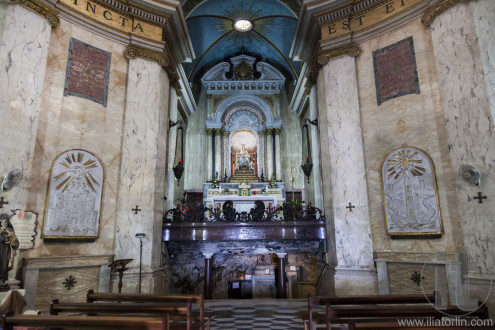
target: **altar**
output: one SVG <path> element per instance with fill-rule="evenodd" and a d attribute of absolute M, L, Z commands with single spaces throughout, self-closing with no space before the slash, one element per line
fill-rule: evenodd
<path fill-rule="evenodd" d="M 251 209 L 255 207 L 255 201 L 262 201 L 265 205 L 266 209 L 280 207 L 285 201 L 285 184 L 281 182 L 273 183 L 270 188 L 270 183 L 266 182 L 259 182 L 255 183 L 219 183 L 216 185 L 213 183 L 205 183 L 203 193 L 205 206 L 210 209 L 222 209 L 223 205 L 226 201 L 233 201 L 233 207 L 238 213 L 245 212 L 249 213 Z"/>

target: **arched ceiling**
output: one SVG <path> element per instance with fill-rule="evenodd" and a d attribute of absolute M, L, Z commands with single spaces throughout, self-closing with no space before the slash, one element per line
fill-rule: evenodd
<path fill-rule="evenodd" d="M 192 63 L 184 63 L 184 69 L 196 95 L 199 90 L 201 77 L 206 71 L 219 62 L 226 61 L 231 57 L 242 54 L 251 55 L 262 61 L 268 62 L 281 71 L 289 82 L 297 80 L 300 69 L 300 62 L 293 61 L 288 57 L 296 29 L 299 4 L 298 0 L 287 0 L 283 1 L 273 0 L 256 1 L 242 0 L 206 0 L 202 1 L 188 0 L 184 5 L 186 21 L 196 56 Z M 253 22 L 253 28 L 247 32 L 239 32 L 233 28 L 233 23 L 238 19 L 247 19 Z"/>

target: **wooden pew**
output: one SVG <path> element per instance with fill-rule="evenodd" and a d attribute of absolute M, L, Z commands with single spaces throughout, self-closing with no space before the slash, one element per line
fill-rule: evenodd
<path fill-rule="evenodd" d="M 162 317 L 123 316 L 72 316 L 50 315 L 22 315 L 24 314 L 13 315 L 9 314 L 3 314 L 2 321 L 2 330 L 13 330 L 14 326 L 37 327 L 50 327 L 62 329 L 66 328 L 75 329 L 108 329 L 131 330 L 139 329 L 154 330 L 168 330 L 167 321 Z"/>
<path fill-rule="evenodd" d="M 461 318 L 465 316 L 467 312 L 456 307 L 451 307 L 440 310 L 435 309 L 434 306 L 423 304 L 416 305 L 412 304 L 393 304 L 391 305 L 365 305 L 343 306 L 330 306 L 327 310 L 327 321 L 326 319 L 327 328 L 331 328 L 332 323 L 347 323 L 349 330 L 360 329 L 364 327 L 359 323 L 369 323 L 368 327 L 377 321 L 382 322 L 378 327 L 377 323 L 375 329 L 388 328 L 384 326 L 389 323 L 391 328 L 399 326 L 397 319 L 422 319 L 425 325 L 428 318 L 430 320 L 440 319 L 445 316 L 453 316 Z M 488 310 L 486 305 L 480 305 L 477 310 L 469 314 L 469 318 L 488 319 Z"/>
<path fill-rule="evenodd" d="M 398 327 L 397 318 L 438 319 L 448 315 L 464 316 L 467 312 L 456 307 L 451 307 L 440 311 L 434 308 L 433 304 L 435 300 L 434 294 L 429 296 L 419 295 L 386 295 L 364 296 L 330 297 L 314 297 L 308 296 L 308 311 L 307 316 L 303 319 L 305 324 L 305 329 L 313 329 L 313 323 L 325 324 L 327 329 L 331 329 L 333 324 L 337 323 L 349 325 L 349 329 L 359 329 L 363 327 L 358 323 L 382 321 L 391 323 Z M 469 317 L 476 317 L 480 319 L 488 318 L 488 310 L 485 305 L 481 304 L 475 312 L 469 314 Z M 314 314 L 313 308 L 319 305 L 325 306 L 324 321 L 321 313 Z M 379 325 L 374 329 L 380 329 Z"/>
<path fill-rule="evenodd" d="M 433 294 L 426 296 L 422 294 L 406 295 L 385 295 L 357 296 L 330 296 L 326 297 L 320 296 L 311 296 L 309 293 L 308 298 L 308 313 L 299 313 L 299 315 L 303 320 L 305 326 L 305 330 L 309 329 L 313 330 L 313 324 L 327 324 L 328 312 L 329 306 L 348 305 L 360 305 L 383 304 L 429 304 L 429 302 L 434 303 L 435 299 L 435 295 Z M 317 306 L 325 306 L 325 313 L 316 313 L 312 310 Z"/>
<path fill-rule="evenodd" d="M 113 302 L 93 303 L 60 302 L 58 299 L 54 299 L 50 304 L 50 315 L 59 315 L 59 313 L 84 313 L 88 315 L 116 315 L 125 314 L 128 316 L 142 316 L 139 314 L 158 314 L 167 321 L 167 327 L 170 327 L 170 316 L 186 316 L 186 330 L 192 330 L 192 307 L 190 302 L 186 303 L 117 303 Z M 172 328 L 177 328 L 177 325 Z"/>
<path fill-rule="evenodd" d="M 134 302 L 138 303 L 142 302 L 157 303 L 187 303 L 189 302 L 199 307 L 198 323 L 201 330 L 210 330 L 210 320 L 213 314 L 211 313 L 206 313 L 204 309 L 204 300 L 202 294 L 196 295 L 169 295 L 149 294 L 137 293 L 139 294 L 119 293 L 97 293 L 90 289 L 87 294 L 87 302 L 89 303 L 105 301 L 108 302 Z M 195 316 L 194 311 L 192 316 Z"/>

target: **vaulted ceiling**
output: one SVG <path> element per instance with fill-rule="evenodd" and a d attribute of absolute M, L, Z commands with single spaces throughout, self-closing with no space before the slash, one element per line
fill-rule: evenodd
<path fill-rule="evenodd" d="M 184 69 L 196 95 L 200 87 L 200 78 L 206 71 L 219 62 L 226 61 L 231 57 L 242 54 L 251 55 L 262 61 L 268 62 L 281 71 L 289 82 L 297 80 L 300 69 L 300 62 L 292 61 L 288 55 L 291 48 L 297 24 L 297 17 L 300 6 L 298 0 L 287 0 L 283 1 L 271 0 L 258 1 L 240 0 L 188 0 L 183 7 L 186 17 L 186 21 L 196 56 L 192 63 L 184 63 Z M 234 28 L 234 23 L 239 19 L 246 19 L 252 22 L 253 28 L 246 32 L 240 32 Z"/>

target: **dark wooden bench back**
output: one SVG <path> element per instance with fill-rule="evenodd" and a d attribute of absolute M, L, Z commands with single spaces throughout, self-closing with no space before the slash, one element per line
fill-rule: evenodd
<path fill-rule="evenodd" d="M 165 295 L 155 294 L 133 293 L 97 293 L 90 289 L 87 294 L 87 302 L 91 303 L 99 301 L 116 302 L 135 302 L 164 303 L 191 303 L 199 306 L 200 329 L 203 330 L 206 322 L 209 326 L 209 320 L 205 321 L 206 318 L 204 308 L 204 299 L 202 294 L 196 295 Z"/>
<path fill-rule="evenodd" d="M 2 330 L 13 330 L 15 326 L 57 328 L 99 329 L 104 329 L 133 330 L 137 329 L 156 330 L 168 330 L 168 321 L 162 317 L 126 316 L 72 316 L 50 315 L 22 315 L 24 314 L 13 315 L 9 313 L 2 316 Z"/>
<path fill-rule="evenodd" d="M 308 317 L 309 329 L 313 330 L 313 307 L 324 305 L 326 310 L 325 315 L 325 319 L 328 319 L 330 311 L 329 310 L 330 306 L 347 305 L 365 305 L 388 304 L 429 304 L 435 302 L 435 294 L 427 295 L 420 294 L 404 295 L 371 295 L 341 296 L 311 296 L 309 293 L 308 298 Z M 327 321 L 327 328 L 330 329 L 331 325 L 330 326 Z"/>

